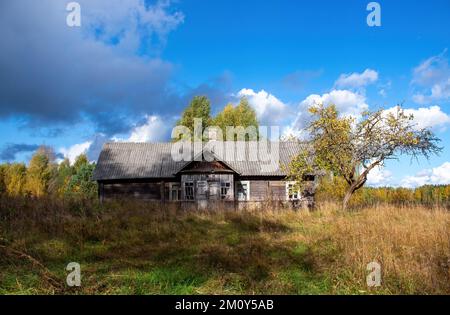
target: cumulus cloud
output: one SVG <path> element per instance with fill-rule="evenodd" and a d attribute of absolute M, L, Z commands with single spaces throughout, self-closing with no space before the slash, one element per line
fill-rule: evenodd
<path fill-rule="evenodd" d="M 374 70 L 370 69 L 366 69 L 365 71 L 361 73 L 341 74 L 337 81 L 335 83 L 336 88 L 357 88 L 364 87 L 368 85 L 377 81 L 378 79 L 378 72 Z"/>
<path fill-rule="evenodd" d="M 171 124 L 169 124 L 160 117 L 155 115 L 151 115 L 146 117 L 146 121 L 144 124 L 137 126 L 133 129 L 129 138 L 124 141 L 131 142 L 156 142 L 160 141 L 167 140 L 169 134 L 171 130 Z"/>
<path fill-rule="evenodd" d="M 3 44 L 0 53 L 0 116 L 18 116 L 27 119 L 29 126 L 65 125 L 86 119 L 92 121 L 98 130 L 109 135 L 129 130 L 135 118 L 149 112 L 172 110 L 180 104 L 178 95 L 172 92 L 169 86 L 172 70 L 172 64 L 161 59 L 158 54 L 167 37 L 183 20 L 183 14 L 171 8 L 169 1 L 160 1 L 150 4 L 143 0 L 121 1 L 81 1 L 82 27 L 67 27 L 66 22 L 66 2 L 47 0 L 37 2 L 19 0 L 3 2 L 0 12 L 0 34 Z"/>
<path fill-rule="evenodd" d="M 424 185 L 445 185 L 450 184 L 450 162 L 446 162 L 441 165 L 437 167 L 429 169 L 425 169 L 419 172 L 414 176 L 406 176 L 401 182 L 401 186 L 405 187 L 412 188 Z"/>
<path fill-rule="evenodd" d="M 74 163 L 77 157 L 82 154 L 86 154 L 90 147 L 92 143 L 92 141 L 87 141 L 85 142 L 73 145 L 69 147 L 63 147 L 58 150 L 58 152 L 62 154 L 63 157 L 69 159 L 70 163 Z"/>
<path fill-rule="evenodd" d="M 237 97 L 246 97 L 249 103 L 255 110 L 259 121 L 261 125 L 275 125 L 280 124 L 283 120 L 287 118 L 290 112 L 288 106 L 276 97 L 273 95 L 263 90 L 256 92 L 252 89 L 244 88 L 238 92 Z"/>
<path fill-rule="evenodd" d="M 411 113 L 414 117 L 414 122 L 418 129 L 427 128 L 432 128 L 441 130 L 445 130 L 450 123 L 450 116 L 441 110 L 440 106 L 431 106 L 427 108 L 422 108 L 414 109 L 408 108 L 404 109 L 405 114 L 410 115 Z M 392 112 L 392 113 L 396 111 L 397 107 L 393 107 L 386 110 L 387 113 Z"/>
<path fill-rule="evenodd" d="M 290 130 L 294 132 L 305 127 L 311 119 L 311 116 L 308 111 L 308 108 L 320 104 L 327 106 L 331 104 L 334 104 L 339 112 L 344 116 L 351 116 L 356 118 L 360 117 L 362 112 L 368 110 L 369 106 L 366 102 L 366 98 L 364 95 L 347 90 L 332 90 L 331 92 L 320 95 L 316 94 L 312 94 L 299 103 L 297 116 Z"/>
<path fill-rule="evenodd" d="M 376 167 L 370 171 L 367 177 L 367 185 L 373 187 L 380 187 L 389 186 L 391 183 L 392 178 L 392 174 L 393 173 L 388 170 L 384 169 L 384 167 L 380 166 Z"/>
<path fill-rule="evenodd" d="M 428 103 L 434 101 L 446 101 L 450 100 L 450 68 L 448 64 L 447 54 L 447 50 L 445 50 L 440 54 L 429 58 L 413 69 L 413 77 L 411 83 L 417 91 L 413 96 L 413 100 L 417 103 L 422 104 Z"/>
<path fill-rule="evenodd" d="M 100 133 L 95 134 L 92 138 L 86 141 L 66 147 L 59 148 L 58 152 L 61 158 L 68 158 L 72 164 L 80 154 L 86 154 L 89 161 L 93 162 L 97 161 L 104 144 L 108 142 L 151 142 L 168 141 L 170 138 L 171 128 L 175 122 L 175 118 L 166 118 L 156 115 L 146 115 L 143 122 L 134 126 L 127 134 L 126 136 L 117 136 L 108 137 L 107 135 Z"/>

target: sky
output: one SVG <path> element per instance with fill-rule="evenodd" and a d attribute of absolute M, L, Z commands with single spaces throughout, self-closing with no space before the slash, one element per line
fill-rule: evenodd
<path fill-rule="evenodd" d="M 158 1 L 80 0 L 81 26 L 68 27 L 66 20 L 68 0 L 6 0 L 0 2 L 0 162 L 28 162 L 34 150 L 41 145 L 52 146 L 60 158 L 66 157 L 73 161 L 78 154 L 87 153 L 91 160 L 96 160 L 103 144 L 108 141 L 128 141 L 135 142 L 168 141 L 173 126 L 183 109 L 194 95 L 206 95 L 211 99 L 213 113 L 217 113 L 229 102 L 236 102 L 245 95 L 256 112 L 261 125 L 281 127 L 283 134 L 296 134 L 308 121 L 307 108 L 317 102 L 334 103 L 342 114 L 358 116 L 362 110 L 390 109 L 399 104 L 414 116 L 418 126 L 430 128 L 441 139 L 442 153 L 427 160 L 412 161 L 406 155 L 390 161 L 370 174 L 368 183 L 373 186 L 397 186 L 414 187 L 425 184 L 450 184 L 450 69 L 449 65 L 450 31 L 450 0 L 416 1 L 379 1 L 381 25 L 370 27 L 367 22 L 369 0 L 332 0 L 305 1 L 267 0 L 198 0 Z"/>

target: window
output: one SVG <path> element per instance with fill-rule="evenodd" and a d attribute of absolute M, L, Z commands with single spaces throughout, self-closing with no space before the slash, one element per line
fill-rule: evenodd
<path fill-rule="evenodd" d="M 295 187 L 296 183 L 294 182 L 287 182 L 286 185 L 286 195 L 288 200 L 299 200 L 299 193 L 298 188 Z"/>
<path fill-rule="evenodd" d="M 230 182 L 221 182 L 221 198 L 222 200 L 227 198 L 229 190 L 230 190 L 231 184 Z"/>
<path fill-rule="evenodd" d="M 185 189 L 185 200 L 194 200 L 194 183 L 192 182 L 186 182 L 184 183 Z"/>
<path fill-rule="evenodd" d="M 177 201 L 181 200 L 181 185 L 177 183 L 173 183 L 171 184 L 170 185 L 170 192 L 169 199 L 172 201 Z"/>
<path fill-rule="evenodd" d="M 202 200 L 207 198 L 208 186 L 208 185 L 207 181 L 197 181 L 197 199 L 198 199 Z"/>
<path fill-rule="evenodd" d="M 250 198 L 250 182 L 248 181 L 238 181 L 240 182 L 236 182 L 236 188 L 237 196 L 237 200 L 242 201 L 248 201 Z"/>

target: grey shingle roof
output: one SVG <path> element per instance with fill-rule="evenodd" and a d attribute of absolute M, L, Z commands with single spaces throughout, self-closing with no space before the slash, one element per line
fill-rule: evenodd
<path fill-rule="evenodd" d="M 115 142 L 113 143 L 107 143 L 103 146 L 94 174 L 94 180 L 138 179 L 151 178 L 170 178 L 175 177 L 175 173 L 181 170 L 188 163 L 185 161 L 174 161 L 171 154 L 174 143 L 131 143 Z M 286 175 L 280 165 L 286 165 L 306 145 L 298 142 L 275 142 L 269 143 L 269 149 L 258 151 L 258 147 L 256 142 L 221 142 L 225 151 L 221 154 L 220 150 L 214 150 L 214 154 L 218 159 L 225 162 L 242 176 L 284 176 Z M 279 163 L 277 163 L 276 168 L 269 171 L 263 169 L 263 165 L 269 161 L 271 149 L 276 147 L 279 143 Z M 230 153 L 234 147 L 234 159 Z M 208 149 L 203 149 L 206 151 L 212 151 Z M 258 157 L 257 161 L 253 157 Z"/>

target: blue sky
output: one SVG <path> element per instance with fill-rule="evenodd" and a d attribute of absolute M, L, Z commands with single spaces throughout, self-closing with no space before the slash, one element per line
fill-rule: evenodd
<path fill-rule="evenodd" d="M 353 114 L 362 109 L 391 108 L 399 103 L 416 116 L 418 124 L 431 128 L 442 140 L 443 152 L 439 157 L 412 163 L 405 157 L 387 163 L 386 168 L 375 170 L 370 180 L 371 185 L 398 185 L 413 186 L 428 183 L 450 183 L 450 107 L 450 69 L 448 64 L 450 43 L 450 1 L 378 1 L 381 7 L 381 27 L 369 27 L 366 22 L 368 1 L 357 0 L 335 1 L 326 0 L 312 1 L 190 0 L 168 1 L 80 1 L 82 27 L 67 27 L 66 22 L 66 1 L 7 1 L 0 3 L 0 36 L 3 40 L 0 55 L 0 158 L 4 161 L 28 161 L 33 149 L 42 144 L 53 146 L 60 156 L 72 157 L 84 151 L 94 160 L 104 141 L 163 141 L 168 139 L 173 123 L 193 95 L 206 94 L 211 98 L 214 112 L 218 111 L 228 102 L 235 102 L 241 96 L 247 96 L 263 124 L 281 126 L 285 132 L 294 131 L 305 124 L 305 110 L 312 101 L 335 102 L 343 113 Z"/>

